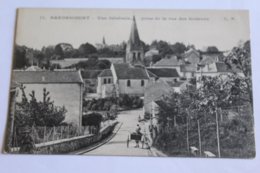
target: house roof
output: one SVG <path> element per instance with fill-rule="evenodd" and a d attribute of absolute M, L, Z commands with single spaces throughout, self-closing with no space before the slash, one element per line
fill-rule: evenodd
<path fill-rule="evenodd" d="M 144 68 L 142 67 L 138 67 L 130 66 L 130 65 L 126 63 L 121 63 L 123 64 L 113 64 L 113 66 L 115 70 L 116 74 L 119 80 L 120 79 L 149 79 L 148 74 Z"/>
<path fill-rule="evenodd" d="M 166 96 L 173 91 L 173 89 L 163 81 L 161 80 L 159 80 L 153 83 L 147 84 L 149 85 L 145 88 L 144 99 L 144 104 L 150 103 L 150 102 L 162 99 L 164 95 L 165 96 Z"/>
<path fill-rule="evenodd" d="M 28 67 L 25 71 L 42 71 L 44 70 L 37 66 L 32 66 Z"/>
<path fill-rule="evenodd" d="M 231 72 L 233 71 L 229 68 L 228 67 L 225 63 L 221 62 L 217 62 L 215 63 L 217 71 L 218 72 Z"/>
<path fill-rule="evenodd" d="M 175 82 L 171 81 L 167 81 L 167 84 L 171 87 L 179 87 L 185 83 L 184 81 L 179 81 Z"/>
<path fill-rule="evenodd" d="M 157 76 L 153 73 L 148 70 L 147 71 L 150 78 L 158 78 L 158 76 Z"/>
<path fill-rule="evenodd" d="M 160 60 L 156 62 L 153 66 L 158 67 L 170 67 L 179 66 L 185 64 L 183 60 L 176 58 L 178 57 L 174 55 L 168 58 L 167 57 Z"/>
<path fill-rule="evenodd" d="M 197 50 L 193 49 L 190 49 L 182 55 L 184 60 L 192 64 L 195 64 L 199 62 L 200 60 L 200 54 Z"/>
<path fill-rule="evenodd" d="M 197 68 L 196 65 L 192 64 L 184 64 L 186 65 L 181 65 L 180 67 L 180 71 L 183 72 L 196 72 Z"/>
<path fill-rule="evenodd" d="M 202 69 L 203 72 L 212 72 L 210 73 L 214 72 L 212 73 L 217 72 L 231 72 L 229 73 L 235 72 L 237 73 L 242 72 L 238 69 L 232 69 L 227 66 L 224 62 L 214 62 L 216 63 L 209 64 L 204 66 Z"/>
<path fill-rule="evenodd" d="M 99 77 L 112 77 L 112 71 L 110 69 L 106 69 L 102 71 L 98 76 Z"/>
<path fill-rule="evenodd" d="M 29 71 L 16 71 L 14 70 L 12 74 L 12 81 L 17 82 L 22 84 L 27 83 L 83 83 L 81 75 L 79 71 L 33 71 L 35 72 Z"/>
<path fill-rule="evenodd" d="M 103 71 L 101 70 L 82 70 L 81 73 L 83 79 L 97 79 L 98 75 Z"/>
<path fill-rule="evenodd" d="M 204 53 L 200 56 L 202 56 L 202 60 L 201 60 L 200 64 L 209 64 L 217 62 L 222 60 L 223 58 L 223 53 Z"/>
<path fill-rule="evenodd" d="M 172 68 L 147 68 L 148 71 L 152 73 L 158 77 L 179 77 L 179 75 L 176 69 Z"/>

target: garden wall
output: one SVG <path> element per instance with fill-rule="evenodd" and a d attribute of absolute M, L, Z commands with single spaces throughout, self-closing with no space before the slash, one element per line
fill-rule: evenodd
<path fill-rule="evenodd" d="M 92 135 L 80 136 L 75 137 L 68 139 L 64 139 L 56 141 L 53 141 L 45 143 L 40 144 L 36 144 L 36 150 L 35 154 L 63 154 L 75 151 L 80 149 L 91 145 L 94 144 L 108 136 L 113 132 L 115 125 L 116 127 L 117 122 L 112 123 L 112 124 L 101 129 L 100 133 L 95 135 L 91 134 Z"/>

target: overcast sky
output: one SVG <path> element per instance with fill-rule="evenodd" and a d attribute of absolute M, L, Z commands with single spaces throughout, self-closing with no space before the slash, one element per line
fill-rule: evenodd
<path fill-rule="evenodd" d="M 20 9 L 18 13 L 16 37 L 16 43 L 20 45 L 25 45 L 29 47 L 40 49 L 44 46 L 53 45 L 64 42 L 72 44 L 74 48 L 78 48 L 80 44 L 88 42 L 94 44 L 102 42 L 102 37 L 105 37 L 107 44 L 117 44 L 128 40 L 132 21 L 132 16 L 135 15 L 140 38 L 145 42 L 150 44 L 154 40 L 163 40 L 171 43 L 180 42 L 187 44 L 192 44 L 201 49 L 207 46 L 215 45 L 221 50 L 227 50 L 237 45 L 240 40 L 244 41 L 249 39 L 249 24 L 247 11 L 213 11 L 199 10 L 201 11 L 181 10 L 110 10 L 70 9 Z"/>

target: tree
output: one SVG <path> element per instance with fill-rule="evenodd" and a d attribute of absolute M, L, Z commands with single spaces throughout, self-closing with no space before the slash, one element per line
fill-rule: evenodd
<path fill-rule="evenodd" d="M 45 58 L 50 60 L 51 58 L 55 53 L 55 47 L 53 46 L 46 46 L 48 47 L 43 47 L 42 50 L 41 50 Z"/>
<path fill-rule="evenodd" d="M 160 40 L 160 41 L 155 40 L 155 41 L 152 42 L 151 47 L 152 47 L 156 48 L 159 52 L 159 54 L 163 57 L 167 56 L 165 55 L 170 55 L 174 53 L 169 43 L 165 41 Z"/>
<path fill-rule="evenodd" d="M 211 46 L 207 47 L 207 48 L 206 52 L 209 53 L 219 53 L 219 51 L 217 47 L 215 46 Z"/>
<path fill-rule="evenodd" d="M 55 106 L 53 101 L 50 100 L 49 92 L 44 88 L 43 91 L 43 99 L 42 101 L 38 101 L 35 96 L 35 92 L 33 91 L 29 94 L 30 98 L 30 101 L 27 97 L 25 93 L 25 88 L 26 87 L 22 86 L 20 88 L 22 92 L 22 101 L 17 103 L 17 108 L 15 114 L 15 123 L 16 127 L 23 127 L 27 126 L 32 127 L 33 125 L 40 126 L 56 126 L 60 125 L 65 118 L 65 115 L 67 111 L 65 107 Z"/>
<path fill-rule="evenodd" d="M 249 96 L 250 101 L 251 105 L 253 103 L 252 88 L 252 83 L 251 79 L 252 75 L 251 68 L 251 58 L 250 41 L 246 41 L 245 43 L 239 46 L 233 48 L 229 54 L 225 57 L 224 58 L 225 63 L 229 66 L 228 67 L 234 71 L 240 70 L 242 72 L 245 77 L 246 86 L 246 90 Z"/>
<path fill-rule="evenodd" d="M 84 43 L 86 44 L 81 44 L 79 48 L 78 48 L 80 56 L 84 57 L 88 57 L 90 53 L 91 54 L 97 53 L 97 50 L 92 44 L 88 43 Z"/>
<path fill-rule="evenodd" d="M 26 56 L 26 48 L 27 47 L 23 46 L 16 45 L 15 47 L 14 54 L 14 58 L 13 67 L 14 69 L 18 69 L 26 67 L 28 62 L 27 63 Z"/>
<path fill-rule="evenodd" d="M 183 53 L 187 50 L 187 47 L 182 43 L 177 42 L 171 46 L 174 54 L 179 55 Z"/>

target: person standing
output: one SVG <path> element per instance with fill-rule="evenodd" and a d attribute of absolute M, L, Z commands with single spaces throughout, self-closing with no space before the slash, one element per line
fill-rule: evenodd
<path fill-rule="evenodd" d="M 141 136 L 142 135 L 141 130 L 141 128 L 139 124 L 138 123 L 136 129 L 136 133 L 137 137 L 139 134 Z M 136 144 L 135 148 L 136 147 L 139 148 L 139 140 L 135 140 Z"/>

